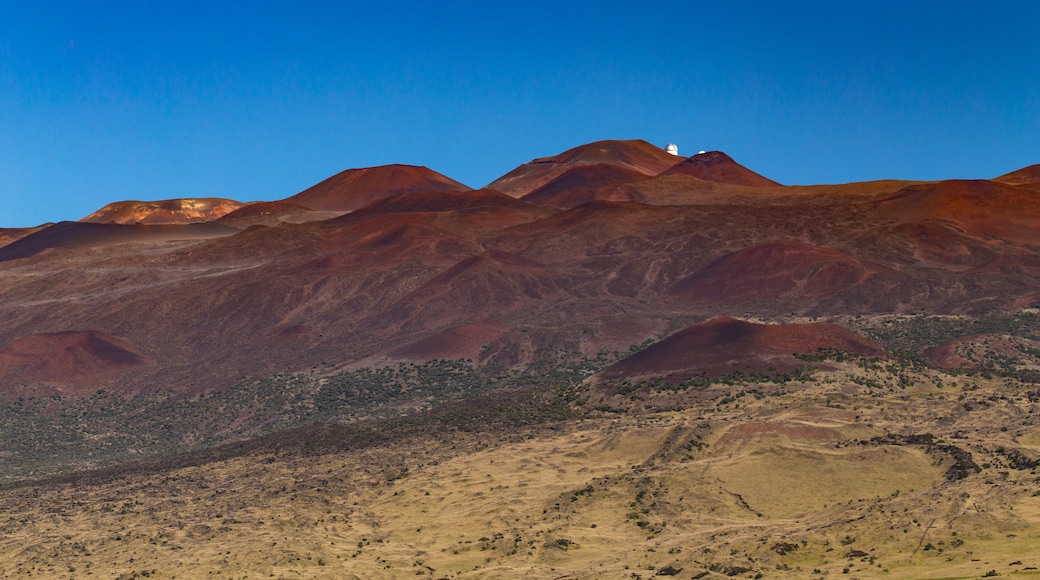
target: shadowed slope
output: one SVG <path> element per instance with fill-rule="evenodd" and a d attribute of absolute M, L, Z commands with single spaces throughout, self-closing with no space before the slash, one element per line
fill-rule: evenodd
<path fill-rule="evenodd" d="M 285 200 L 311 209 L 346 212 L 356 210 L 373 201 L 401 193 L 425 191 L 457 191 L 471 189 L 462 184 L 425 167 L 394 164 L 376 167 L 345 170 Z"/>
<path fill-rule="evenodd" d="M 122 201 L 109 204 L 79 221 L 93 223 L 132 224 L 179 224 L 198 223 L 212 221 L 243 207 L 244 203 L 228 199 L 216 198 L 200 198 L 198 199 L 175 199 L 155 201 Z"/>
<path fill-rule="evenodd" d="M 155 364 L 149 358 L 142 354 L 134 344 L 124 339 L 109 334 L 93 331 L 70 331 L 21 337 L 0 350 L 0 382 L 7 385 L 16 383 L 57 387 L 59 391 L 70 394 L 81 394 L 95 391 L 109 380 L 136 368 Z"/>
<path fill-rule="evenodd" d="M 660 377 L 676 381 L 700 377 L 714 377 L 739 371 L 743 373 L 786 372 L 799 368 L 804 362 L 794 357 L 794 353 L 815 353 L 820 349 L 833 349 L 869 356 L 884 356 L 885 352 L 880 346 L 834 324 L 822 323 L 774 325 L 757 324 L 722 316 L 717 316 L 687 328 L 620 361 L 600 374 L 600 379 L 609 380 Z"/>
<path fill-rule="evenodd" d="M 518 167 L 486 186 L 514 197 L 520 198 L 535 190 L 544 186 L 575 166 L 601 164 L 611 165 L 641 174 L 651 176 L 659 174 L 677 163 L 681 159 L 643 140 L 609 140 L 591 143 L 574 148 L 555 156 L 535 159 Z"/>
<path fill-rule="evenodd" d="M 54 224 L 46 224 L 30 228 L 0 228 L 0 248 L 16 241 L 52 225 Z"/>
<path fill-rule="evenodd" d="M 593 164 L 578 166 L 568 169 L 545 185 L 523 196 L 522 200 L 544 206 L 569 208 L 596 200 L 621 201 L 637 201 L 630 196 L 622 195 L 611 195 L 611 188 L 643 180 L 648 177 L 639 172 L 608 164 Z"/>
<path fill-rule="evenodd" d="M 101 247 L 132 242 L 162 242 L 167 241 L 204 239 L 228 236 L 238 232 L 238 229 L 213 222 L 181 225 L 106 224 L 73 222 L 61 222 L 30 234 L 0 249 L 0 262 L 33 256 L 48 249 L 76 249 Z"/>
<path fill-rule="evenodd" d="M 421 360 L 444 359 L 448 360 L 465 359 L 479 360 L 482 348 L 499 338 L 511 328 L 507 325 L 494 320 L 486 320 L 470 324 L 454 327 L 394 349 L 388 353 L 391 358 L 409 360 Z"/>
<path fill-rule="evenodd" d="M 726 154 L 720 151 L 712 151 L 695 155 L 683 161 L 663 172 L 663 175 L 683 174 L 707 181 L 736 185 L 754 187 L 776 187 L 782 185 L 752 171 L 737 163 Z"/>

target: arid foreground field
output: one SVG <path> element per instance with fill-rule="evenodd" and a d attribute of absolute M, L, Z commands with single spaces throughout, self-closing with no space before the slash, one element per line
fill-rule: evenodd
<path fill-rule="evenodd" d="M 0 491 L 0 572 L 5 577 L 104 577 L 361 578 L 429 576 L 439 578 L 647 578 L 657 575 L 681 578 L 846 576 L 852 578 L 1040 577 L 1040 484 L 1035 457 L 1040 457 L 1040 388 L 1008 379 L 963 375 L 862 358 L 838 362 L 804 380 L 654 390 L 647 386 L 628 395 L 595 395 L 597 386 L 492 397 L 447 412 L 432 411 L 365 429 L 284 435 L 248 449 L 229 449 L 211 462 L 148 464 Z"/>

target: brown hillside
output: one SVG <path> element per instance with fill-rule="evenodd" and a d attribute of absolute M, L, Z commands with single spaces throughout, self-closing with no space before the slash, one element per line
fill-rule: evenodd
<path fill-rule="evenodd" d="M 528 213 L 534 216 L 542 217 L 549 213 L 526 202 L 518 200 L 492 189 L 481 190 L 429 191 L 405 192 L 374 201 L 349 216 L 345 216 L 340 222 L 345 223 L 373 215 L 397 213 L 439 213 L 448 212 L 471 213 Z"/>
<path fill-rule="evenodd" d="M 470 189 L 464 185 L 425 167 L 394 164 L 376 167 L 352 169 L 341 172 L 285 200 L 316 210 L 348 212 L 356 210 L 373 201 L 404 192 L 435 191 L 457 191 Z"/>
<path fill-rule="evenodd" d="M 436 359 L 456 360 L 461 359 L 479 360 L 482 348 L 499 338 L 510 329 L 509 325 L 493 320 L 487 320 L 451 328 L 391 350 L 388 356 L 397 359 L 425 361 Z"/>
<path fill-rule="evenodd" d="M 786 240 L 759 245 L 724 256 L 700 271 L 682 280 L 674 286 L 673 292 L 682 298 L 696 302 L 733 305 L 747 305 L 764 304 L 770 305 L 814 303 L 864 284 L 875 277 L 890 277 L 894 274 L 882 265 L 863 261 L 834 250 L 794 240 Z"/>
<path fill-rule="evenodd" d="M 175 199 L 156 201 L 123 201 L 110 204 L 78 221 L 93 223 L 128 224 L 186 224 L 213 221 L 246 205 L 244 203 L 228 199 L 216 198 L 200 198 L 196 199 Z"/>
<path fill-rule="evenodd" d="M 974 334 L 953 339 L 926 350 L 922 354 L 922 358 L 938 367 L 948 369 L 968 369 L 992 367 L 1002 361 L 1015 361 L 1015 366 L 1035 367 L 1040 361 L 1040 341 L 1006 335 L 987 333 L 985 334 Z"/>
<path fill-rule="evenodd" d="M 612 188 L 622 185 L 648 179 L 643 173 L 608 164 L 592 164 L 573 167 L 553 179 L 543 186 L 522 197 L 524 201 L 544 206 L 569 208 L 596 200 L 621 201 L 638 201 L 637 199 L 624 195 L 612 195 Z"/>
<path fill-rule="evenodd" d="M 826 323 L 765 325 L 753 323 L 722 316 L 717 316 L 687 328 L 620 361 L 601 373 L 599 377 L 605 380 L 661 378 L 677 381 L 701 377 L 715 377 L 739 371 L 743 373 L 788 372 L 806 364 L 792 355 L 796 353 L 815 353 L 820 349 L 833 349 L 869 356 L 885 356 L 884 348 L 834 324 Z"/>
<path fill-rule="evenodd" d="M 391 328 L 428 328 L 451 324 L 462 318 L 486 318 L 498 315 L 505 315 L 521 307 L 532 306 L 561 292 L 566 286 L 564 275 L 541 263 L 503 252 L 492 252 L 467 258 L 435 276 L 406 296 L 385 314 L 372 322 Z"/>
<path fill-rule="evenodd" d="M 518 167 L 486 186 L 501 191 L 513 197 L 520 198 L 552 181 L 573 167 L 579 165 L 607 164 L 648 176 L 658 175 L 682 160 L 643 140 L 608 140 L 591 143 L 573 148 L 555 156 L 535 159 Z"/>
<path fill-rule="evenodd" d="M 1035 164 L 997 177 L 991 180 L 1011 185 L 1035 185 L 1040 184 L 1040 164 Z"/>
<path fill-rule="evenodd" d="M 694 155 L 665 171 L 662 175 L 683 174 L 707 181 L 753 187 L 776 187 L 781 185 L 756 173 L 739 164 L 726 154 L 720 151 L 713 151 Z"/>
<path fill-rule="evenodd" d="M 136 368 L 155 364 L 130 341 L 108 334 L 89 330 L 42 334 L 23 337 L 0 349 L 0 384 L 7 385 L 19 384 L 56 387 L 60 392 L 77 395 L 92 392 L 106 385 L 109 380 Z"/>
<path fill-rule="evenodd" d="M 273 226 L 283 222 L 297 223 L 327 219 L 338 216 L 341 212 L 318 211 L 307 208 L 295 203 L 283 200 L 272 202 L 259 202 L 246 205 L 218 219 L 219 223 L 242 229 L 254 225 L 262 225 Z"/>
<path fill-rule="evenodd" d="M 15 241 L 0 249 L 0 262 L 30 257 L 49 249 L 72 249 L 97 248 L 133 242 L 165 242 L 183 240 L 200 240 L 228 236 L 238 232 L 238 229 L 213 222 L 177 225 L 107 224 L 76 222 L 59 222 Z"/>
<path fill-rule="evenodd" d="M 1019 242 L 1035 241 L 1040 235 L 1040 192 L 997 182 L 954 180 L 911 186 L 878 202 L 875 214 L 877 218 L 897 220 L 901 222 L 940 220 L 947 222 L 970 235 L 994 237 Z"/>
<path fill-rule="evenodd" d="M 28 228 L 0 228 L 0 248 L 36 232 L 54 224 L 45 224 L 36 227 Z"/>

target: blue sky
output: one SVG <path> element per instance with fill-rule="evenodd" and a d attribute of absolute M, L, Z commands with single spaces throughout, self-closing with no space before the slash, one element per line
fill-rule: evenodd
<path fill-rule="evenodd" d="M 830 183 L 889 178 L 926 179 L 993 177 L 1040 161 L 1040 2 L 873 1 L 667 2 L 395 2 L 393 9 L 352 2 L 0 2 L 0 228 L 80 218 L 114 200 L 223 196 L 244 201 L 285 198 L 343 169 L 394 163 L 424 165 L 477 188 L 524 162 L 594 140 L 642 138 L 661 146 L 674 141 L 687 156 L 701 149 L 721 149 L 748 167 L 785 184 Z"/>

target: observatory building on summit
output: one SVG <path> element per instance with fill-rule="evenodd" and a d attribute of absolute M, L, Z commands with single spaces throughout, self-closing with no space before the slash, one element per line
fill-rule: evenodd
<path fill-rule="evenodd" d="M 676 144 L 669 143 L 665 148 L 665 151 L 670 154 L 678 156 L 678 148 Z"/>

